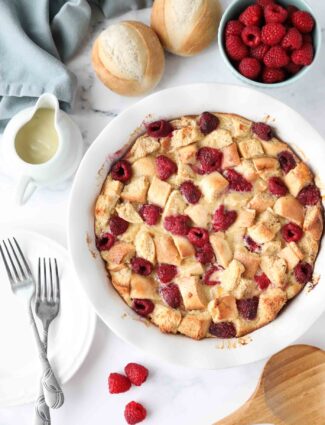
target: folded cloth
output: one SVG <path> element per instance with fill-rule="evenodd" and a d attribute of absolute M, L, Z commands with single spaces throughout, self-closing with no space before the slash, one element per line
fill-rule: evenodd
<path fill-rule="evenodd" d="M 63 62 L 73 55 L 80 46 L 87 32 L 91 15 L 91 9 L 87 0 L 0 0 L 0 14 L 1 18 L 0 35 L 0 129 L 1 132 L 10 118 L 21 109 L 33 105 L 38 97 L 45 92 L 51 92 L 58 98 L 63 109 L 67 109 L 72 105 L 76 91 L 77 77 L 67 69 Z M 149 0 L 93 0 L 101 8 L 106 17 L 115 16 L 128 10 L 148 6 L 153 1 Z"/>

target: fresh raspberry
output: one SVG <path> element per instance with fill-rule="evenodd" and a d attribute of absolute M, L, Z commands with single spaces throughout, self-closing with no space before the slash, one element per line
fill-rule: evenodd
<path fill-rule="evenodd" d="M 126 182 L 131 178 L 132 174 L 131 164 L 128 161 L 124 160 L 118 160 L 112 167 L 111 171 L 111 175 L 113 180 L 117 180 L 122 182 Z"/>
<path fill-rule="evenodd" d="M 288 15 L 287 19 L 287 23 L 289 24 L 292 23 L 292 17 L 293 13 L 299 10 L 297 7 L 292 5 L 288 5 L 287 8 Z"/>
<path fill-rule="evenodd" d="M 303 43 L 308 43 L 313 44 L 313 39 L 311 34 L 302 34 Z"/>
<path fill-rule="evenodd" d="M 290 59 L 284 48 L 280 46 L 274 46 L 268 51 L 264 57 L 264 63 L 267 67 L 272 68 L 281 68 L 289 64 Z"/>
<path fill-rule="evenodd" d="M 278 197 L 284 196 L 287 194 L 288 190 L 285 184 L 281 178 L 274 176 L 268 180 L 268 187 L 270 192 L 274 195 Z"/>
<path fill-rule="evenodd" d="M 145 204 L 140 207 L 139 212 L 140 215 L 147 225 L 156 225 L 159 220 L 162 210 L 162 208 L 158 206 L 151 204 Z"/>
<path fill-rule="evenodd" d="M 252 298 L 236 300 L 238 312 L 244 318 L 248 320 L 253 320 L 256 318 L 257 314 L 257 310 L 259 302 L 259 298 L 256 296 L 252 297 Z"/>
<path fill-rule="evenodd" d="M 284 67 L 285 71 L 289 74 L 294 75 L 298 73 L 302 68 L 304 66 L 295 64 L 292 62 L 291 62 L 286 66 Z"/>
<path fill-rule="evenodd" d="M 247 78 L 255 80 L 259 75 L 261 71 L 261 67 L 262 68 L 260 63 L 257 59 L 253 58 L 243 58 L 239 65 L 239 70 L 241 74 Z"/>
<path fill-rule="evenodd" d="M 115 242 L 115 236 L 109 233 L 104 233 L 106 234 L 101 235 L 101 237 L 96 237 L 96 246 L 99 251 L 103 251 L 108 250 L 112 247 Z"/>
<path fill-rule="evenodd" d="M 224 174 L 229 183 L 229 189 L 241 192 L 248 192 L 252 190 L 252 185 L 249 181 L 245 179 L 245 177 L 233 169 L 229 169 L 224 172 Z"/>
<path fill-rule="evenodd" d="M 131 266 L 133 271 L 138 274 L 146 276 L 152 273 L 153 267 L 152 263 L 145 259 L 140 257 L 133 257 L 131 260 Z"/>
<path fill-rule="evenodd" d="M 237 217 L 237 212 L 233 210 L 226 210 L 224 206 L 225 205 L 220 205 L 218 209 L 215 212 L 213 216 L 212 222 L 213 228 L 216 232 L 219 231 L 225 231 L 236 221 Z"/>
<path fill-rule="evenodd" d="M 308 263 L 304 262 L 300 262 L 295 266 L 294 271 L 294 275 L 297 281 L 302 284 L 306 284 L 308 282 L 312 279 L 313 271 L 313 266 Z"/>
<path fill-rule="evenodd" d="M 270 47 L 262 43 L 259 46 L 251 48 L 250 53 L 250 55 L 260 61 L 263 61 L 263 58 L 270 48 Z"/>
<path fill-rule="evenodd" d="M 171 175 L 177 172 L 177 167 L 176 163 L 169 158 L 163 155 L 160 155 L 156 157 L 155 161 L 157 176 L 158 174 L 159 179 L 163 180 L 167 180 Z"/>
<path fill-rule="evenodd" d="M 246 26 L 252 25 L 256 25 L 258 26 L 261 22 L 263 14 L 263 9 L 260 5 L 256 4 L 254 4 L 249 6 L 241 13 L 239 17 L 239 21 L 243 23 Z"/>
<path fill-rule="evenodd" d="M 234 324 L 231 322 L 223 322 L 215 323 L 211 322 L 209 329 L 210 334 L 219 338 L 232 338 L 236 337 L 236 330 Z"/>
<path fill-rule="evenodd" d="M 159 277 L 160 282 L 165 283 L 171 282 L 173 279 L 177 274 L 177 268 L 175 265 L 167 264 L 159 264 L 156 271 L 157 273 L 158 279 Z"/>
<path fill-rule="evenodd" d="M 136 363 L 130 363 L 125 366 L 124 370 L 126 375 L 129 379 L 133 385 L 140 386 L 145 382 L 148 376 L 148 369 L 141 365 Z"/>
<path fill-rule="evenodd" d="M 281 230 L 281 233 L 284 240 L 289 243 L 290 242 L 297 242 L 302 238 L 303 234 L 303 230 L 297 225 L 293 223 L 288 223 L 283 226 Z"/>
<path fill-rule="evenodd" d="M 283 7 L 277 4 L 273 3 L 268 5 L 264 8 L 264 13 L 265 21 L 268 23 L 283 23 L 287 18 L 288 14 L 287 10 Z"/>
<path fill-rule="evenodd" d="M 293 51 L 291 57 L 292 62 L 297 65 L 302 65 L 306 66 L 310 65 L 313 61 L 314 55 L 314 50 L 312 44 L 306 43 L 304 44 L 303 44 L 301 48 Z"/>
<path fill-rule="evenodd" d="M 175 215 L 173 216 L 169 216 L 164 219 L 164 228 L 168 231 L 175 235 L 183 235 L 183 236 L 187 235 L 190 229 L 190 220 L 188 216 L 186 215 Z"/>
<path fill-rule="evenodd" d="M 213 265 L 215 266 L 211 266 L 205 273 L 203 277 L 203 283 L 209 286 L 213 286 L 221 283 L 217 280 L 212 280 L 211 277 L 214 273 L 222 269 L 220 266 L 219 266 Z"/>
<path fill-rule="evenodd" d="M 248 48 L 243 42 L 240 36 L 230 35 L 226 38 L 225 47 L 226 47 L 226 51 L 230 59 L 237 61 L 239 61 L 245 57 L 247 57 L 249 52 Z"/>
<path fill-rule="evenodd" d="M 126 405 L 124 412 L 124 416 L 126 420 L 129 425 L 134 425 L 138 423 L 143 421 L 146 417 L 147 416 L 147 412 L 146 410 L 141 404 L 134 401 L 132 401 Z"/>
<path fill-rule="evenodd" d="M 184 181 L 180 186 L 180 191 L 181 193 L 187 201 L 188 203 L 193 204 L 197 204 L 201 197 L 201 192 L 199 188 L 191 181 Z"/>
<path fill-rule="evenodd" d="M 219 119 L 214 115 L 209 112 L 204 112 L 200 115 L 199 119 L 199 123 L 200 131 L 205 135 L 210 133 L 219 127 Z"/>
<path fill-rule="evenodd" d="M 305 206 L 311 206 L 315 205 L 320 201 L 321 197 L 319 189 L 313 184 L 311 184 L 301 189 L 301 190 L 298 195 L 297 198 L 300 203 Z"/>
<path fill-rule="evenodd" d="M 272 4 L 273 4 L 275 0 L 256 0 L 256 3 L 262 7 L 264 9 L 267 5 Z"/>
<path fill-rule="evenodd" d="M 255 274 L 254 279 L 260 290 L 264 290 L 268 288 L 268 287 L 271 283 L 271 282 L 268 277 L 267 277 L 265 273 L 260 273 L 262 274 L 256 275 Z"/>
<path fill-rule="evenodd" d="M 199 262 L 203 264 L 207 264 L 212 262 L 214 259 L 214 253 L 212 247 L 210 243 L 206 243 L 203 247 L 196 247 L 196 257 Z"/>
<path fill-rule="evenodd" d="M 244 28 L 244 26 L 240 21 L 236 20 L 231 20 L 227 22 L 225 30 L 225 36 L 235 35 L 240 36 L 242 31 Z"/>
<path fill-rule="evenodd" d="M 147 299 L 133 299 L 131 307 L 137 314 L 143 317 L 145 317 L 149 315 L 154 309 L 154 304 L 151 300 Z"/>
<path fill-rule="evenodd" d="M 291 19 L 292 24 L 302 33 L 310 33 L 313 29 L 315 24 L 314 19 L 311 14 L 305 11 L 297 10 L 292 14 Z"/>
<path fill-rule="evenodd" d="M 262 27 L 261 35 L 261 39 L 263 43 L 270 46 L 274 46 L 280 43 L 286 33 L 286 29 L 285 28 L 282 24 L 278 23 L 269 23 Z"/>
<path fill-rule="evenodd" d="M 167 121 L 163 120 L 158 120 L 160 121 L 157 121 L 146 124 L 146 127 L 148 135 L 155 138 L 165 137 L 170 135 L 172 133 L 173 129 L 172 125 Z"/>
<path fill-rule="evenodd" d="M 280 164 L 281 169 L 287 174 L 291 169 L 295 168 L 296 164 L 296 162 L 293 155 L 288 151 L 281 151 L 277 156 L 278 159 Z"/>
<path fill-rule="evenodd" d="M 109 224 L 111 232 L 114 236 L 117 236 L 123 234 L 128 228 L 129 224 L 127 221 L 120 217 L 116 215 L 117 216 L 112 216 L 109 221 Z"/>
<path fill-rule="evenodd" d="M 282 41 L 281 46 L 285 49 L 293 50 L 302 48 L 301 47 L 303 42 L 303 38 L 300 32 L 295 28 L 290 28 L 284 37 Z"/>
<path fill-rule="evenodd" d="M 283 69 L 265 67 L 262 72 L 262 81 L 267 84 L 272 84 L 280 82 L 284 80 L 285 80 L 286 75 Z"/>
<path fill-rule="evenodd" d="M 199 227 L 192 227 L 189 232 L 187 236 L 189 240 L 192 244 L 196 246 L 201 247 L 206 244 L 209 240 L 209 234 L 207 230 Z"/>
<path fill-rule="evenodd" d="M 243 30 L 241 34 L 241 37 L 243 41 L 247 46 L 252 47 L 257 47 L 261 42 L 261 31 L 259 27 L 255 26 L 248 26 L 243 29 Z"/>
<path fill-rule="evenodd" d="M 259 252 L 261 248 L 261 246 L 257 243 L 249 236 L 245 236 L 244 241 L 247 248 L 250 252 Z"/>
<path fill-rule="evenodd" d="M 261 139 L 265 141 L 269 141 L 273 136 L 273 132 L 272 128 L 268 125 L 262 122 L 255 122 L 252 126 L 252 130 L 254 134 L 255 134 Z"/>
<path fill-rule="evenodd" d="M 165 285 L 160 288 L 160 292 L 162 297 L 167 304 L 172 308 L 177 308 L 180 306 L 181 302 L 181 295 L 179 289 L 177 285 L 173 283 L 168 283 L 170 284 Z"/>
<path fill-rule="evenodd" d="M 125 392 L 129 390 L 131 386 L 131 383 L 128 377 L 118 373 L 111 373 L 108 378 L 108 388 L 110 393 L 112 394 L 116 394 Z"/>
<path fill-rule="evenodd" d="M 199 161 L 200 165 L 200 169 L 203 174 L 208 174 L 214 171 L 216 171 L 220 170 L 222 159 L 222 153 L 220 150 L 209 147 L 203 147 L 198 150 L 197 155 L 197 160 Z"/>

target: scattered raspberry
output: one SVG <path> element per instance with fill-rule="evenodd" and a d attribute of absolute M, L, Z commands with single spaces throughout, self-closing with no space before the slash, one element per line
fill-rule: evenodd
<path fill-rule="evenodd" d="M 245 236 L 244 241 L 247 248 L 250 252 L 259 252 L 261 248 L 261 246 L 257 243 L 249 236 Z"/>
<path fill-rule="evenodd" d="M 287 19 L 287 23 L 289 24 L 292 23 L 292 16 L 294 12 L 298 11 L 298 8 L 297 7 L 292 5 L 288 5 L 287 8 L 288 15 Z"/>
<path fill-rule="evenodd" d="M 264 290 L 268 288 L 268 287 L 271 283 L 271 282 L 268 277 L 267 277 L 265 273 L 260 273 L 262 274 L 256 275 L 255 274 L 254 279 L 260 290 Z"/>
<path fill-rule="evenodd" d="M 179 289 L 177 285 L 173 283 L 170 283 L 160 288 L 160 292 L 162 297 L 167 304 L 172 308 L 177 308 L 180 306 L 181 302 L 181 295 Z"/>
<path fill-rule="evenodd" d="M 274 195 L 278 197 L 284 196 L 287 194 L 288 190 L 285 184 L 281 178 L 274 176 L 268 180 L 268 187 L 270 192 Z"/>
<path fill-rule="evenodd" d="M 291 17 L 291 21 L 296 28 L 302 33 L 309 33 L 313 30 L 314 26 L 314 19 L 311 15 L 311 14 L 305 11 L 298 10 L 293 13 Z"/>
<path fill-rule="evenodd" d="M 223 322 L 215 323 L 211 322 L 209 329 L 210 334 L 219 338 L 232 338 L 236 337 L 236 330 L 234 324 L 231 322 Z"/>
<path fill-rule="evenodd" d="M 295 168 L 296 164 L 296 162 L 292 154 L 288 151 L 282 151 L 277 155 L 280 165 L 281 169 L 287 174 L 291 169 Z"/>
<path fill-rule="evenodd" d="M 266 67 L 263 69 L 262 76 L 262 80 L 264 83 L 271 84 L 280 82 L 284 80 L 286 76 L 284 71 L 283 69 L 275 68 L 270 68 Z"/>
<path fill-rule="evenodd" d="M 277 4 L 273 3 L 274 4 L 271 3 L 264 8 L 264 13 L 265 21 L 268 23 L 283 23 L 287 18 L 288 14 L 287 10 L 283 7 Z"/>
<path fill-rule="evenodd" d="M 216 232 L 219 231 L 224 231 L 226 230 L 236 221 L 237 217 L 237 212 L 233 210 L 226 210 L 224 206 L 225 205 L 220 205 L 218 209 L 215 212 L 213 216 L 212 223 L 213 228 Z"/>
<path fill-rule="evenodd" d="M 163 155 L 160 155 L 156 157 L 155 161 L 157 176 L 158 174 L 159 179 L 163 180 L 167 180 L 171 175 L 177 172 L 177 167 L 176 163 L 169 158 Z"/>
<path fill-rule="evenodd" d="M 207 264 L 212 262 L 214 259 L 214 253 L 212 247 L 210 243 L 206 243 L 203 247 L 196 247 L 196 257 L 199 262 L 203 264 Z"/>
<path fill-rule="evenodd" d="M 255 134 L 261 139 L 265 141 L 269 141 L 273 136 L 273 132 L 272 128 L 268 125 L 262 122 L 257 122 L 253 124 L 252 129 L 253 133 Z"/>
<path fill-rule="evenodd" d="M 257 47 L 261 42 L 261 31 L 259 27 L 255 26 L 248 26 L 243 29 L 243 30 L 241 34 L 241 37 L 243 41 L 247 46 L 252 47 Z"/>
<path fill-rule="evenodd" d="M 296 74 L 302 69 L 302 65 L 298 65 L 293 63 L 294 62 L 291 62 L 286 66 L 284 68 L 288 74 L 294 75 Z"/>
<path fill-rule="evenodd" d="M 284 48 L 280 46 L 274 46 L 268 51 L 264 57 L 264 63 L 267 67 L 272 68 L 281 68 L 289 64 L 290 59 Z"/>
<path fill-rule="evenodd" d="M 192 227 L 189 232 L 187 236 L 189 240 L 192 244 L 196 246 L 201 247 L 206 244 L 209 240 L 209 234 L 207 230 L 199 227 Z"/>
<path fill-rule="evenodd" d="M 112 167 L 111 171 L 111 175 L 113 180 L 117 180 L 122 182 L 126 182 L 127 181 L 131 178 L 132 174 L 131 164 L 128 161 L 124 160 L 118 160 Z"/>
<path fill-rule="evenodd" d="M 295 267 L 294 270 L 294 275 L 297 281 L 302 284 L 306 284 L 307 282 L 311 281 L 313 273 L 313 267 L 309 263 L 303 262 L 300 261 Z"/>
<path fill-rule="evenodd" d="M 159 279 L 162 283 L 167 283 L 172 281 L 173 279 L 177 274 L 177 268 L 175 265 L 167 264 L 159 264 L 156 271 Z"/>
<path fill-rule="evenodd" d="M 252 190 L 252 185 L 249 181 L 245 179 L 246 178 L 233 169 L 229 169 L 224 172 L 224 174 L 229 183 L 229 189 L 241 192 L 247 192 Z"/>
<path fill-rule="evenodd" d="M 186 215 L 176 215 L 174 216 L 169 216 L 165 218 L 164 223 L 164 227 L 165 229 L 173 234 L 178 235 L 183 235 L 183 236 L 187 235 L 190 229 L 190 220 L 188 216 Z"/>
<path fill-rule="evenodd" d="M 263 10 L 261 6 L 257 4 L 254 4 L 249 6 L 241 13 L 239 17 L 239 21 L 243 23 L 246 26 L 255 25 L 259 25 L 261 22 L 263 14 Z"/>
<path fill-rule="evenodd" d="M 115 242 L 115 238 L 112 234 L 108 233 L 106 233 L 101 236 L 102 237 L 97 237 L 96 240 L 96 246 L 99 251 L 103 251 L 108 250 L 112 247 Z"/>
<path fill-rule="evenodd" d="M 259 46 L 251 48 L 250 53 L 253 58 L 255 58 L 260 61 L 263 61 L 263 59 L 266 53 L 269 51 L 270 47 L 262 43 Z"/>
<path fill-rule="evenodd" d="M 320 201 L 321 197 L 319 189 L 313 184 L 310 184 L 302 189 L 299 193 L 297 197 L 298 201 L 303 205 L 306 206 L 310 206 L 315 205 Z"/>
<path fill-rule="evenodd" d="M 243 29 L 244 29 L 244 25 L 239 21 L 237 20 L 231 20 L 227 22 L 225 29 L 225 35 L 226 37 L 232 35 L 240 36 Z"/>
<path fill-rule="evenodd" d="M 215 266 L 211 266 L 205 273 L 203 277 L 203 283 L 209 286 L 213 286 L 221 283 L 217 280 L 212 280 L 211 277 L 214 273 L 222 269 L 220 266 L 219 266 L 213 265 Z"/>
<path fill-rule="evenodd" d="M 138 274 L 146 276 L 152 273 L 153 267 L 152 263 L 145 259 L 140 257 L 133 257 L 131 260 L 131 266 L 133 271 Z"/>
<path fill-rule="evenodd" d="M 257 79 L 261 71 L 261 65 L 260 63 L 257 59 L 248 57 L 243 59 L 242 60 L 239 65 L 239 70 L 241 74 L 247 78 L 252 79 Z"/>
<path fill-rule="evenodd" d="M 136 363 L 130 363 L 126 365 L 124 369 L 125 373 L 133 385 L 140 386 L 145 382 L 148 376 L 148 369 L 141 365 Z"/>
<path fill-rule="evenodd" d="M 165 137 L 170 135 L 172 133 L 173 129 L 172 125 L 167 121 L 163 120 L 161 120 L 146 124 L 146 127 L 148 135 L 155 138 Z"/>
<path fill-rule="evenodd" d="M 295 50 L 295 49 L 299 49 L 302 47 L 303 39 L 303 38 L 300 32 L 295 28 L 290 28 L 287 33 L 284 37 L 281 44 L 284 49 Z"/>
<path fill-rule="evenodd" d="M 131 386 L 131 383 L 128 377 L 118 373 L 111 373 L 108 378 L 108 384 L 109 392 L 112 394 L 116 394 L 125 392 L 129 390 Z"/>
<path fill-rule="evenodd" d="M 128 228 L 129 224 L 127 221 L 120 217 L 116 215 L 117 216 L 112 216 L 109 222 L 110 229 L 112 234 L 115 236 L 117 236 L 123 234 Z"/>
<path fill-rule="evenodd" d="M 306 43 L 304 44 L 303 44 L 301 48 L 293 51 L 291 57 L 292 62 L 297 65 L 302 65 L 306 66 L 311 64 L 313 60 L 314 54 L 314 50 L 312 44 Z"/>
<path fill-rule="evenodd" d="M 208 147 L 203 147 L 198 150 L 197 155 L 197 160 L 199 161 L 200 165 L 200 169 L 204 174 L 208 174 L 214 171 L 216 171 L 220 170 L 222 159 L 222 153 L 220 150 Z"/>
<path fill-rule="evenodd" d="M 138 423 L 143 421 L 146 417 L 147 416 L 147 412 L 146 410 L 141 404 L 134 401 L 132 401 L 126 405 L 124 413 L 124 416 L 126 420 L 129 425 L 134 425 Z"/>
<path fill-rule="evenodd" d="M 303 230 L 297 225 L 293 223 L 288 223 L 283 226 L 281 230 L 282 236 L 285 241 L 289 243 L 290 242 L 297 242 L 302 238 L 303 234 Z"/>
<path fill-rule="evenodd" d="M 248 48 L 243 42 L 240 36 L 231 35 L 226 38 L 226 40 L 225 45 L 227 54 L 232 60 L 239 61 L 245 57 L 247 57 L 249 52 Z"/>
<path fill-rule="evenodd" d="M 143 317 L 145 317 L 149 315 L 154 309 L 154 305 L 152 301 L 147 299 L 133 299 L 131 307 L 136 313 Z"/>
<path fill-rule="evenodd" d="M 159 220 L 160 216 L 162 212 L 162 208 L 158 206 L 151 204 L 145 204 L 140 207 L 139 212 L 140 215 L 147 225 L 156 225 Z"/>
<path fill-rule="evenodd" d="M 272 4 L 273 4 L 275 0 L 258 0 L 255 2 L 263 8 L 265 8 L 267 5 Z"/>
<path fill-rule="evenodd" d="M 184 181 L 180 186 L 180 191 L 181 193 L 187 201 L 188 203 L 193 204 L 197 204 L 201 197 L 201 192 L 199 188 L 191 181 Z"/>
<path fill-rule="evenodd" d="M 210 133 L 219 127 L 219 119 L 214 115 L 209 112 L 203 112 L 200 116 L 199 121 L 200 131 L 205 135 Z"/>
<path fill-rule="evenodd" d="M 278 23 L 269 23 L 262 27 L 261 35 L 261 39 L 263 43 L 270 46 L 274 46 L 280 43 L 285 35 L 286 34 L 286 30 L 284 26 L 282 24 Z"/>
<path fill-rule="evenodd" d="M 252 297 L 252 298 L 236 300 L 238 310 L 240 315 L 244 318 L 248 320 L 253 320 L 256 318 L 257 314 L 257 310 L 259 302 L 259 298 L 256 296 Z"/>

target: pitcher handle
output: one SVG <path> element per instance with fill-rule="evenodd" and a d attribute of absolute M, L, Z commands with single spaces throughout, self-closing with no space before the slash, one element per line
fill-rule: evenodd
<path fill-rule="evenodd" d="M 32 177 L 26 175 L 22 175 L 16 187 L 16 189 L 14 195 L 14 200 L 17 205 L 21 205 L 28 201 L 32 195 L 38 187 L 37 183 L 34 181 Z"/>

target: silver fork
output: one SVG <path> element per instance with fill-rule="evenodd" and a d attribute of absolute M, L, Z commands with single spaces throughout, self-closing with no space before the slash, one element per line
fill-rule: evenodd
<path fill-rule="evenodd" d="M 42 339 L 45 352 L 47 352 L 48 338 L 48 331 L 50 323 L 57 317 L 60 307 L 60 287 L 57 260 L 48 259 L 48 269 L 46 266 L 46 260 L 39 258 L 38 261 L 38 277 L 36 285 L 35 304 L 35 312 L 39 319 L 41 320 L 43 329 L 43 335 Z M 49 408 L 45 402 L 43 387 L 41 382 L 39 396 L 36 402 L 34 422 L 35 425 L 50 425 L 51 421 Z M 52 391 L 50 387 L 48 391 Z M 51 267 L 54 262 L 53 268 Z"/>
<path fill-rule="evenodd" d="M 32 327 L 43 370 L 42 384 L 44 390 L 45 400 L 48 406 L 52 408 L 58 408 L 64 403 L 64 397 L 61 389 L 49 363 L 45 349 L 39 335 L 38 331 L 32 311 L 31 303 L 35 290 L 34 280 L 31 271 L 19 245 L 14 237 L 12 242 L 8 239 L 9 249 L 5 241 L 2 241 L 3 249 L 0 243 L 0 250 L 11 286 L 11 288 L 14 294 L 22 298 L 26 305 L 29 319 Z"/>

